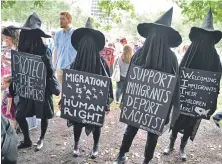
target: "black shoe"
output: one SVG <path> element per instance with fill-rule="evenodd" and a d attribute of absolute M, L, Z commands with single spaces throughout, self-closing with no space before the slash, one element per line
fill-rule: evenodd
<path fill-rule="evenodd" d="M 73 153 L 73 155 L 74 157 L 78 157 L 79 155 L 79 142 L 75 142 Z"/>
<path fill-rule="evenodd" d="M 22 141 L 22 143 L 21 141 L 17 148 L 20 149 L 32 147 L 32 142 L 30 141 L 26 142 Z"/>
<path fill-rule="evenodd" d="M 39 141 L 37 143 L 36 147 L 36 151 L 37 151 L 41 150 L 44 144 L 43 141 L 43 139 L 39 139 Z"/>
<path fill-rule="evenodd" d="M 92 153 L 91 154 L 91 158 L 94 159 L 97 157 L 98 153 L 98 144 L 94 144 Z"/>
<path fill-rule="evenodd" d="M 119 154 L 117 158 L 114 162 L 113 164 L 125 164 L 126 162 L 126 158 L 125 153 L 119 153 Z"/>

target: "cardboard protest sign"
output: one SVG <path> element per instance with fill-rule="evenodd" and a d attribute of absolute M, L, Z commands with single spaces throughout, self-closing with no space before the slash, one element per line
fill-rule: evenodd
<path fill-rule="evenodd" d="M 217 105 L 217 98 L 218 96 L 220 83 L 221 73 L 210 72 L 199 70 L 185 68 L 181 68 L 180 73 L 180 101 L 181 105 L 180 106 L 181 114 L 182 114 L 194 117 L 200 117 L 205 119 L 209 119 L 216 109 Z"/>
<path fill-rule="evenodd" d="M 128 124 L 142 129 L 158 135 L 161 135 L 164 127 L 165 121 L 167 117 L 171 103 L 172 98 L 176 83 L 177 78 L 173 75 L 158 71 L 145 69 L 138 66 L 133 65 L 129 68 L 128 77 L 125 92 L 123 98 L 123 103 L 121 112 L 120 121 Z"/>
<path fill-rule="evenodd" d="M 12 75 L 13 87 L 14 90 L 17 95 L 25 98 L 37 101 L 44 102 L 45 95 L 46 81 L 46 67 L 42 60 L 40 56 L 35 55 L 22 52 L 14 51 L 12 49 L 11 53 L 12 57 L 11 58 Z"/>
<path fill-rule="evenodd" d="M 107 48 L 105 47 L 102 51 L 101 53 L 105 59 L 109 67 L 110 68 L 114 63 L 114 55 L 113 54 L 114 50 L 111 48 Z"/>
<path fill-rule="evenodd" d="M 110 79 L 107 77 L 101 76 L 94 74 L 74 70 L 70 70 L 66 69 L 63 73 L 62 96 L 62 102 L 61 117 L 69 120 L 74 121 L 81 123 L 87 124 L 91 124 L 99 126 L 103 126 L 105 112 L 107 105 L 109 85 L 110 85 Z"/>

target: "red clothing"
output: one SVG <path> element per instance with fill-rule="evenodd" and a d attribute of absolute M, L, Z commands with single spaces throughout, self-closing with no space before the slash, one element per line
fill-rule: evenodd
<path fill-rule="evenodd" d="M 107 63 L 109 68 L 114 64 L 114 54 L 113 56 L 114 50 L 111 48 L 107 48 L 105 47 L 102 51 L 101 53 L 105 59 Z"/>

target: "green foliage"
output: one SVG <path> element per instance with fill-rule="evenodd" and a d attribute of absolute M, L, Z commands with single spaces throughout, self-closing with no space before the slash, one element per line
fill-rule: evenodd
<path fill-rule="evenodd" d="M 35 12 L 41 17 L 42 21 L 46 27 L 46 28 L 59 27 L 59 13 L 62 11 L 71 9 L 69 5 L 64 3 L 65 2 L 57 1 L 30 1 L 26 0 L 28 1 L 18 1 L 11 6 L 6 8 L 6 7 L 1 10 L 2 16 L 2 20 L 6 21 L 8 20 L 15 21 L 20 23 L 24 23 L 27 18 L 27 16 L 34 12 Z"/>
<path fill-rule="evenodd" d="M 209 1 L 205 0 L 193 1 L 195 0 L 175 0 L 175 1 L 177 4 L 182 10 L 182 14 L 185 16 L 186 16 L 185 22 L 194 22 L 198 20 L 203 20 L 210 7 L 211 7 L 213 15 L 214 15 L 214 22 L 217 23 L 222 23 L 222 1 L 220 0 Z"/>
<path fill-rule="evenodd" d="M 11 8 L 19 1 L 15 0 L 2 0 L 1 3 L 1 9 L 4 9 Z M 44 1 L 46 0 L 40 0 L 42 1 L 33 0 L 35 1 L 31 1 L 35 7 L 43 7 Z"/>
<path fill-rule="evenodd" d="M 119 1 L 113 0 L 100 0 L 98 3 L 99 9 L 102 14 L 100 19 L 102 20 L 104 19 L 109 20 L 105 27 L 103 28 L 104 30 L 109 31 L 112 27 L 113 23 L 119 24 L 121 23 L 123 18 L 135 18 L 135 13 L 134 6 L 131 2 L 130 4 L 130 0 L 117 0 Z"/>

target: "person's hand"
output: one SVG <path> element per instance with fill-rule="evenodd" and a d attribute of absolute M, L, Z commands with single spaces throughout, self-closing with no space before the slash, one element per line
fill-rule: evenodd
<path fill-rule="evenodd" d="M 10 115 L 10 109 L 9 111 L 7 108 L 6 115 Z"/>
<path fill-rule="evenodd" d="M 1 60 L 4 64 L 6 62 L 6 58 L 3 54 L 1 57 Z"/>

